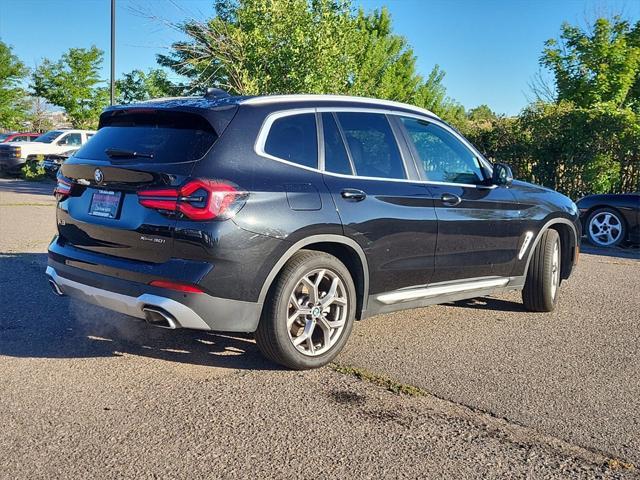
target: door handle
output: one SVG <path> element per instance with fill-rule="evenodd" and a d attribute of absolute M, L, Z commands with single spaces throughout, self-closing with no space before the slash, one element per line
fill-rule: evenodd
<path fill-rule="evenodd" d="M 447 206 L 455 206 L 461 203 L 462 199 L 458 196 L 454 194 L 447 193 L 443 193 L 445 194 L 442 194 L 441 199 L 442 203 Z"/>
<path fill-rule="evenodd" d="M 366 194 L 363 190 L 348 188 L 341 191 L 341 195 L 345 200 L 352 201 L 356 201 L 356 202 L 364 200 L 366 198 Z"/>

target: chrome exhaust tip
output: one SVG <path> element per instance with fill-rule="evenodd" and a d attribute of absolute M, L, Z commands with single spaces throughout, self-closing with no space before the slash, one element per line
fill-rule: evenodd
<path fill-rule="evenodd" d="M 171 329 L 175 329 L 180 328 L 180 326 L 176 319 L 169 313 L 160 307 L 148 306 L 141 308 L 145 315 L 145 321 L 150 325 L 162 328 Z"/>
<path fill-rule="evenodd" d="M 60 288 L 52 278 L 49 278 L 48 281 L 51 288 L 54 294 L 58 296 L 64 296 L 64 294 Z"/>

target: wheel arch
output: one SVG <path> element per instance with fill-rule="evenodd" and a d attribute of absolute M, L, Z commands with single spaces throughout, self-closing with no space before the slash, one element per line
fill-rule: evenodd
<path fill-rule="evenodd" d="M 557 231 L 560 237 L 561 253 L 561 279 L 567 279 L 570 275 L 575 263 L 577 251 L 579 247 L 579 236 L 574 223 L 570 220 L 562 217 L 558 217 L 547 221 L 539 231 L 530 247 L 524 272 L 524 276 L 527 274 L 533 254 L 545 231 L 551 228 Z"/>
<path fill-rule="evenodd" d="M 351 274 L 356 288 L 357 301 L 356 318 L 361 319 L 366 316 L 369 281 L 369 271 L 366 256 L 362 248 L 352 239 L 338 235 L 325 234 L 307 237 L 293 244 L 282 256 L 271 269 L 261 289 L 258 300 L 263 309 L 267 295 L 278 275 L 288 260 L 297 252 L 303 249 L 321 251 L 331 254 L 340 260 L 347 268 Z"/>

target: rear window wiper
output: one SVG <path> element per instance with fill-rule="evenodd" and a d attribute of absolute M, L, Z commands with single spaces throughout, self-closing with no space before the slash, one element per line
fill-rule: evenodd
<path fill-rule="evenodd" d="M 153 159 L 155 154 L 151 153 L 139 152 L 114 148 L 105 148 L 105 154 L 111 158 L 148 158 Z"/>

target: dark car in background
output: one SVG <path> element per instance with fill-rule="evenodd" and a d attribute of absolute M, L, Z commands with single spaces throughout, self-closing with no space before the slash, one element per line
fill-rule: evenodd
<path fill-rule="evenodd" d="M 475 297 L 511 290 L 521 290 L 524 304 L 531 311 L 552 311 L 556 305 L 561 281 L 569 277 L 578 257 L 580 233 L 577 207 L 569 198 L 545 188 L 514 180 L 507 165 L 491 165 L 466 139 L 431 112 L 405 104 L 367 98 L 311 95 L 236 97 L 213 91 L 202 98 L 181 98 L 108 108 L 101 116 L 96 136 L 61 165 L 56 186 L 58 235 L 51 241 L 46 273 L 55 294 L 72 296 L 165 327 L 254 333 L 261 352 L 274 361 L 295 369 L 319 367 L 332 360 L 345 344 L 355 320 L 382 313 Z"/>
<path fill-rule="evenodd" d="M 65 161 L 74 154 L 76 150 L 70 150 L 65 152 L 54 154 L 45 155 L 43 160 L 39 162 L 44 169 L 47 176 L 52 178 L 56 178 L 58 170 Z"/>
<path fill-rule="evenodd" d="M 36 133 L 22 132 L 14 132 L 10 133 L 0 133 L 0 143 L 16 142 L 25 141 L 32 141 L 36 139 L 40 134 Z"/>
<path fill-rule="evenodd" d="M 577 205 L 580 212 L 581 221 L 583 228 L 583 233 L 594 246 L 611 247 L 627 243 L 640 244 L 640 192 L 623 194 L 604 194 L 590 195 L 578 200 Z"/>

